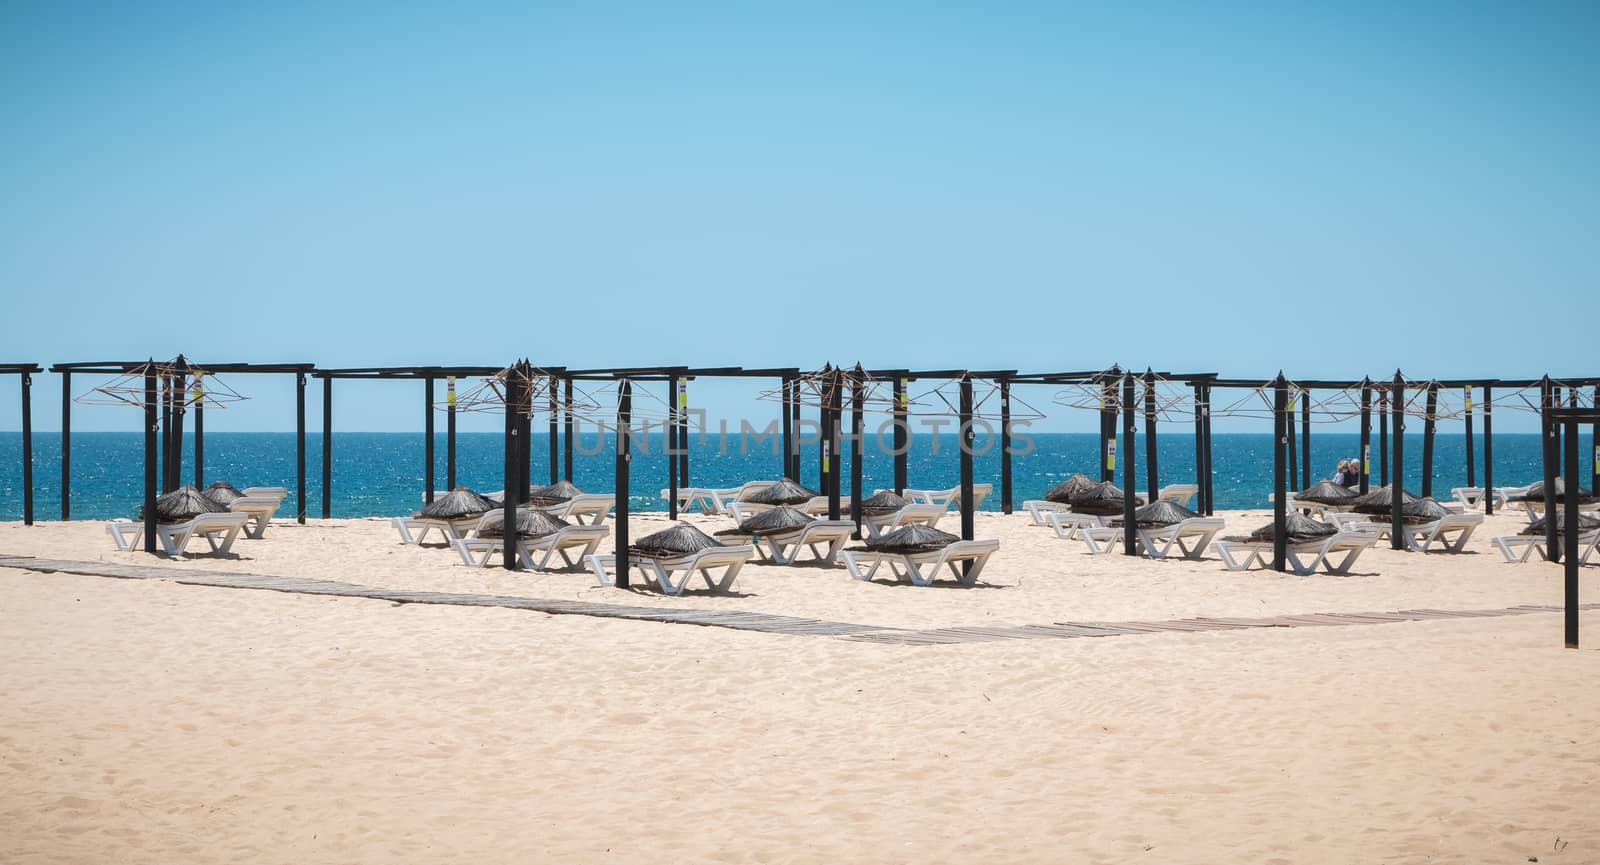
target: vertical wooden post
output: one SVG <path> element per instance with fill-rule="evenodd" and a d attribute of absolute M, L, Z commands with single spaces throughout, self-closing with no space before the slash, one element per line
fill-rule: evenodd
<path fill-rule="evenodd" d="M 615 569 L 614 586 L 623 589 L 628 588 L 630 567 L 628 548 L 630 540 L 629 529 L 629 464 L 631 460 L 631 382 L 623 378 L 618 384 L 618 409 L 615 440 L 614 490 L 616 502 L 613 533 L 615 541 Z"/>
<path fill-rule="evenodd" d="M 790 410 L 791 392 L 791 383 L 788 376 L 784 375 L 780 380 L 780 420 L 782 443 L 781 477 L 792 477 L 792 456 L 794 452 L 794 432 Z"/>
<path fill-rule="evenodd" d="M 1204 455 L 1205 467 L 1203 475 L 1204 482 L 1203 487 L 1205 494 L 1205 515 L 1210 516 L 1214 515 L 1215 504 L 1214 499 L 1214 483 L 1212 421 L 1210 409 L 1212 402 L 1212 385 L 1208 382 L 1204 388 L 1205 405 L 1202 413 L 1204 422 Z"/>
<path fill-rule="evenodd" d="M 525 450 L 520 441 L 522 429 L 518 414 L 522 399 L 522 378 L 519 364 L 513 363 L 507 370 L 504 388 L 504 449 L 502 508 L 502 567 L 507 570 L 519 570 L 520 566 L 517 544 L 516 516 L 519 499 L 516 491 L 523 482 L 525 464 Z"/>
<path fill-rule="evenodd" d="M 1581 565 L 1579 543 L 1579 480 L 1581 476 L 1578 442 L 1579 427 L 1576 420 L 1567 420 L 1565 426 L 1564 447 L 1565 451 L 1564 532 L 1565 545 L 1564 580 L 1564 627 L 1565 647 L 1572 649 L 1579 649 L 1579 573 Z M 1552 490 L 1546 486 L 1546 517 L 1549 524 L 1554 525 L 1557 503 Z"/>
<path fill-rule="evenodd" d="M 1148 368 L 1144 378 L 1144 407 L 1145 447 L 1147 458 L 1146 472 L 1148 503 L 1154 503 L 1158 500 L 1159 485 L 1156 403 L 1155 384 L 1153 371 Z M 1129 437 L 1130 449 L 1133 439 Z"/>
<path fill-rule="evenodd" d="M 184 448 L 184 436 L 187 390 L 187 364 L 182 354 L 177 357 L 176 368 L 171 377 L 171 391 L 173 431 L 170 440 L 171 452 L 170 471 L 170 488 L 176 491 L 182 484 L 182 456 Z"/>
<path fill-rule="evenodd" d="M 1287 477 L 1286 454 L 1288 447 L 1287 430 L 1292 427 L 1287 416 L 1288 388 L 1281 370 L 1273 384 L 1274 394 L 1274 433 L 1274 475 L 1273 516 L 1274 526 L 1273 569 L 1282 573 L 1286 568 L 1286 557 Z"/>
<path fill-rule="evenodd" d="M 959 483 L 960 487 L 961 537 L 965 542 L 975 538 L 975 528 L 973 478 L 973 467 L 974 433 L 972 420 L 973 406 L 973 390 L 971 376 L 963 373 L 959 385 L 958 414 Z M 972 563 L 968 562 L 963 565 L 964 573 Z"/>
<path fill-rule="evenodd" d="M 1360 407 L 1360 451 L 1361 465 L 1359 469 L 1359 492 L 1365 496 L 1370 490 L 1371 461 L 1372 409 L 1372 389 L 1370 379 L 1364 377 L 1361 387 Z"/>
<path fill-rule="evenodd" d="M 861 539 L 861 509 L 854 504 L 864 500 L 862 487 L 863 479 L 863 450 L 865 395 L 864 372 L 859 364 L 856 365 L 852 381 L 852 414 L 851 463 L 852 515 L 854 523 L 853 539 Z"/>
<path fill-rule="evenodd" d="M 435 424 L 432 408 L 434 401 L 434 377 L 429 375 L 424 377 L 425 387 L 424 391 L 425 401 L 425 426 L 424 433 L 425 441 L 424 502 L 430 504 L 434 501 L 435 483 Z"/>
<path fill-rule="evenodd" d="M 560 481 L 561 455 L 558 442 L 560 429 L 559 406 L 560 395 L 558 391 L 557 380 L 551 376 L 547 381 L 547 402 L 549 415 L 547 423 L 548 445 L 548 483 L 552 485 Z"/>
<path fill-rule="evenodd" d="M 331 519 L 333 430 L 333 377 L 325 374 L 323 381 L 321 462 L 321 517 L 325 520 Z"/>
<path fill-rule="evenodd" d="M 1199 491 L 1197 499 L 1197 510 L 1203 514 L 1207 512 L 1207 498 L 1204 480 L 1204 466 L 1203 419 L 1204 403 L 1203 386 L 1196 382 L 1193 386 L 1194 398 L 1194 433 L 1195 455 L 1195 484 Z"/>
<path fill-rule="evenodd" d="M 70 521 L 71 473 L 71 371 L 62 371 L 61 470 L 61 521 Z"/>
<path fill-rule="evenodd" d="M 1388 427 L 1390 414 L 1389 409 L 1389 391 L 1385 389 L 1378 392 L 1379 403 L 1378 412 L 1379 419 L 1380 487 L 1389 485 L 1389 438 Z"/>
<path fill-rule="evenodd" d="M 161 407 L 161 425 L 159 441 L 160 453 L 160 490 L 163 495 L 172 491 L 170 480 L 171 431 L 171 375 L 161 374 L 159 380 Z"/>
<path fill-rule="evenodd" d="M 909 395 L 907 391 L 908 379 L 897 376 L 894 381 L 894 413 L 895 425 L 893 435 L 895 453 L 894 458 L 894 489 L 896 495 L 902 495 L 908 483 L 909 450 L 911 442 L 911 431 L 909 425 Z"/>
<path fill-rule="evenodd" d="M 1121 376 L 1120 369 L 1113 367 L 1112 376 L 1102 381 L 1101 423 L 1102 427 L 1101 482 L 1113 482 L 1116 478 L 1117 435 L 1116 430 L 1119 420 L 1117 405 L 1117 381 Z"/>
<path fill-rule="evenodd" d="M 1013 478 L 1010 399 L 1010 380 L 1003 378 L 999 382 L 1001 406 L 1001 509 L 1003 514 L 1010 515 L 1013 511 Z"/>
<path fill-rule="evenodd" d="M 1555 503 L 1555 483 L 1560 455 L 1557 445 L 1558 432 L 1551 414 L 1557 397 L 1547 374 L 1541 381 L 1541 420 L 1543 435 L 1543 491 L 1546 521 L 1546 556 L 1550 561 L 1559 562 L 1562 552 L 1558 542 L 1558 535 L 1554 513 Z"/>
<path fill-rule="evenodd" d="M 1433 474 L 1438 394 L 1437 382 L 1430 382 L 1427 388 L 1425 399 L 1425 409 L 1421 488 L 1420 495 L 1425 498 L 1432 497 L 1432 478 Z"/>
<path fill-rule="evenodd" d="M 1395 550 L 1406 550 L 1403 526 L 1402 503 L 1404 492 L 1404 469 L 1405 383 L 1401 373 L 1397 370 L 1392 383 L 1391 402 L 1394 464 L 1392 476 L 1391 499 L 1391 548 Z"/>
<path fill-rule="evenodd" d="M 24 524 L 30 526 L 34 524 L 33 467 L 31 405 L 31 373 L 23 371 L 20 378 L 21 391 L 22 455 L 22 479 L 24 506 Z"/>
<path fill-rule="evenodd" d="M 669 485 L 669 519 L 676 522 L 679 518 L 678 495 L 679 486 L 678 467 L 675 454 L 679 447 L 676 402 L 676 378 L 669 378 L 666 384 L 667 417 L 664 434 Z"/>
<path fill-rule="evenodd" d="M 1591 427 L 1591 441 L 1593 461 L 1591 465 L 1591 476 L 1590 489 L 1593 494 L 1600 498 L 1600 385 L 1596 385 L 1593 390 L 1592 405 L 1597 412 L 1596 418 Z"/>
<path fill-rule="evenodd" d="M 194 414 L 194 464 L 193 468 L 194 486 L 198 489 L 204 489 L 205 464 L 204 453 L 204 394 L 203 375 L 198 373 L 194 377 L 192 395 Z"/>
<path fill-rule="evenodd" d="M 1134 443 L 1135 439 L 1137 410 L 1135 394 L 1134 375 L 1130 372 L 1123 375 L 1121 400 L 1124 429 L 1125 452 L 1123 470 L 1124 522 L 1124 554 L 1128 556 L 1137 555 L 1137 528 L 1135 518 L 1134 492 L 1136 484 L 1136 463 Z"/>
<path fill-rule="evenodd" d="M 456 376 L 447 376 L 446 389 L 447 410 L 446 415 L 446 488 L 452 490 L 457 486 L 457 421 Z"/>
<path fill-rule="evenodd" d="M 1475 472 L 1475 451 L 1473 413 L 1473 385 L 1467 385 L 1464 389 L 1464 416 L 1466 487 L 1476 487 Z"/>
<path fill-rule="evenodd" d="M 145 367 L 144 378 L 145 390 L 144 397 L 145 421 L 144 488 L 144 523 L 143 538 L 145 552 L 153 554 L 156 550 L 157 519 L 155 510 L 157 478 L 157 432 L 159 423 L 157 377 L 152 357 Z"/>
<path fill-rule="evenodd" d="M 1301 402 L 1301 446 L 1302 450 L 1301 467 L 1301 489 L 1307 489 L 1312 485 L 1311 478 L 1313 476 L 1311 446 L 1311 397 L 1309 388 L 1302 388 L 1300 392 Z"/>
<path fill-rule="evenodd" d="M 1483 390 L 1483 440 L 1484 458 L 1483 462 L 1484 474 L 1484 506 L 1486 515 L 1494 515 L 1493 465 L 1492 448 L 1492 385 L 1486 383 Z"/>
<path fill-rule="evenodd" d="M 306 374 L 302 371 L 296 371 L 296 456 L 297 478 L 296 520 L 299 525 L 305 525 L 307 509 L 306 446 L 306 417 L 305 408 Z"/>
<path fill-rule="evenodd" d="M 798 378 L 791 378 L 791 399 L 790 408 L 792 423 L 796 437 L 794 448 L 791 452 L 792 470 L 788 476 L 797 483 L 801 480 L 802 458 L 799 438 L 802 415 L 801 392 L 802 386 Z"/>
<path fill-rule="evenodd" d="M 1292 487 L 1299 474 L 1296 440 L 1295 420 L 1296 408 L 1299 395 L 1297 387 L 1290 386 L 1285 421 L 1285 441 L 1287 472 L 1287 483 Z"/>
<path fill-rule="evenodd" d="M 841 508 L 841 452 L 844 376 L 841 368 L 835 368 L 829 377 L 827 392 L 827 437 L 829 444 L 828 476 L 827 489 L 829 502 L 828 511 L 830 520 L 840 520 Z"/>
<path fill-rule="evenodd" d="M 690 439 L 689 406 L 687 388 L 689 379 L 687 375 L 683 375 L 678 378 L 678 397 L 676 406 L 680 425 L 678 437 L 679 451 L 677 458 L 679 462 L 679 483 L 686 487 L 691 485 L 689 446 Z"/>

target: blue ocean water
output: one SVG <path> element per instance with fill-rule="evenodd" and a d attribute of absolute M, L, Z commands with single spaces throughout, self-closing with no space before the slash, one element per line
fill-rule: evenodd
<path fill-rule="evenodd" d="M 333 440 L 332 516 L 341 517 L 399 515 L 417 510 L 424 487 L 424 439 L 420 433 L 339 433 Z M 141 502 L 143 440 L 139 433 L 76 433 L 72 439 L 72 517 L 78 520 L 130 516 Z M 285 486 L 292 491 L 281 513 L 292 514 L 297 506 L 294 436 L 290 433 L 214 433 L 205 436 L 206 481 L 226 480 L 237 486 Z M 1270 434 L 1217 434 L 1213 441 L 1216 505 L 1223 510 L 1265 506 L 1272 479 Z M 1093 434 L 1033 434 L 1034 451 L 1013 458 L 1015 502 L 1033 498 L 1075 471 L 1095 474 L 1099 438 Z M 776 442 L 727 440 L 724 445 L 713 438 L 690 444 L 690 480 L 694 486 L 734 486 L 746 480 L 776 477 L 782 468 Z M 465 433 L 458 436 L 458 483 L 483 491 L 502 489 L 502 442 L 499 433 Z M 909 453 L 910 486 L 945 488 L 958 482 L 956 436 L 918 434 Z M 1496 485 L 1527 484 L 1541 476 L 1539 437 L 1535 434 L 1498 434 L 1494 438 Z M 34 444 L 35 517 L 42 520 L 60 518 L 60 435 L 37 432 Z M 660 435 L 649 437 L 647 450 L 636 445 L 631 471 L 631 508 L 638 510 L 665 510 L 659 491 L 668 484 Z M 594 433 L 580 437 L 573 480 L 582 490 L 609 491 L 613 488 L 613 445 Z M 20 433 L 0 433 L 0 520 L 21 520 L 23 509 Z M 1440 497 L 1465 482 L 1465 437 L 1441 434 L 1436 440 L 1433 486 Z M 1160 484 L 1194 481 L 1193 435 L 1159 434 Z M 1339 459 L 1358 454 L 1357 434 L 1312 434 L 1312 481 L 1331 476 Z M 864 489 L 892 486 L 893 458 L 868 437 L 863 465 Z M 307 514 L 321 516 L 321 435 L 307 435 Z M 975 459 L 975 480 L 995 484 L 997 494 L 984 501 L 984 510 L 998 509 L 999 456 L 997 448 Z M 1421 436 L 1406 436 L 1406 488 L 1420 489 Z M 533 436 L 533 482 L 548 482 L 548 437 Z M 817 489 L 818 459 L 815 445 L 804 449 L 801 483 Z M 445 485 L 445 436 L 436 440 L 436 486 Z M 1143 437 L 1135 443 L 1139 489 L 1145 486 Z M 192 436 L 187 436 L 183 477 L 192 480 Z M 1482 435 L 1477 438 L 1477 480 L 1482 482 Z M 1586 434 L 1581 445 L 1587 467 L 1592 448 Z M 848 493 L 848 455 L 841 473 Z"/>

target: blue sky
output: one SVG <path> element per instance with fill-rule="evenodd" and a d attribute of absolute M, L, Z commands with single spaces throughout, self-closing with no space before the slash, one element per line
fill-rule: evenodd
<path fill-rule="evenodd" d="M 1600 135 L 1600 4 L 1586 3 L 981 3 L 716 4 L 42 3 L 0 6 L 0 296 L 5 308 L 0 362 L 159 357 L 350 365 L 505 362 L 520 356 L 571 366 L 667 364 L 819 367 L 825 361 L 920 367 L 1079 369 L 1121 365 L 1291 377 L 1584 375 L 1600 371 L 1586 344 L 1600 259 Z M 340 388 L 338 429 L 418 428 L 417 385 L 371 384 Z M 291 428 L 292 388 L 284 381 L 240 377 L 231 383 L 254 400 L 208 428 Z M 714 411 L 741 413 L 758 386 L 697 387 Z M 37 377 L 37 428 L 57 426 L 59 380 Z M 135 429 L 129 411 L 83 409 L 77 429 Z M 15 380 L 0 382 L 0 429 L 18 427 Z M 1092 415 L 1058 408 L 1046 428 L 1093 429 Z M 1526 337 L 1540 320 L 1558 328 L 1548 340 Z"/>

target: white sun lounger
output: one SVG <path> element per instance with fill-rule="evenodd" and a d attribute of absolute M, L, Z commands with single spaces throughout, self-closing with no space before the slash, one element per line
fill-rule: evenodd
<path fill-rule="evenodd" d="M 689 513 L 697 504 L 704 513 L 711 514 L 721 513 L 722 507 L 719 489 L 700 487 L 684 487 L 677 490 L 677 505 L 680 513 Z M 659 496 L 664 500 L 672 500 L 672 493 L 670 489 L 662 488 Z"/>
<path fill-rule="evenodd" d="M 537 508 L 545 513 L 571 521 L 576 525 L 603 525 L 614 509 L 616 502 L 616 494 L 594 493 L 583 493 L 557 505 L 543 506 Z"/>
<path fill-rule="evenodd" d="M 1071 508 L 1069 504 L 1043 500 L 1029 500 L 1023 502 L 1023 508 L 1029 515 L 1033 525 L 1038 526 L 1048 526 L 1046 515 L 1050 513 L 1063 513 L 1070 512 Z"/>
<path fill-rule="evenodd" d="M 281 502 L 279 498 L 271 496 L 244 496 L 231 502 L 228 509 L 233 512 L 246 514 L 249 518 L 244 527 L 246 537 L 252 539 L 262 539 L 264 533 Z"/>
<path fill-rule="evenodd" d="M 552 558 L 559 556 L 567 568 L 575 565 L 594 553 L 598 546 L 610 534 L 610 528 L 603 525 L 575 525 L 563 528 L 551 534 L 536 538 L 517 538 L 516 545 L 518 556 L 524 567 L 530 570 L 543 571 L 549 569 Z M 455 540 L 453 544 L 467 566 L 484 568 L 504 547 L 502 538 L 473 537 Z M 569 555 L 568 551 L 583 548 L 576 556 Z"/>
<path fill-rule="evenodd" d="M 1483 523 L 1484 515 L 1480 513 L 1453 514 L 1425 524 L 1404 527 L 1407 545 L 1413 550 L 1424 553 L 1431 552 L 1436 544 L 1445 552 L 1454 553 L 1461 552 L 1477 527 Z"/>
<path fill-rule="evenodd" d="M 168 556 L 184 555 L 188 544 L 197 536 L 205 539 L 214 554 L 227 554 L 250 518 L 248 513 L 204 513 L 182 523 L 158 523 L 157 536 Z M 118 521 L 107 524 L 107 529 L 120 551 L 137 551 L 142 540 L 143 521 Z"/>
<path fill-rule="evenodd" d="M 959 509 L 961 489 L 959 485 L 951 488 L 937 490 L 904 488 L 903 497 L 913 503 L 946 505 Z M 978 509 L 983 501 L 994 490 L 991 483 L 973 483 L 974 510 Z"/>
<path fill-rule="evenodd" d="M 948 505 L 938 504 L 909 504 L 890 514 L 882 515 L 862 515 L 862 525 L 870 539 L 875 539 L 888 532 L 906 525 L 919 524 L 934 526 L 948 513 Z"/>
<path fill-rule="evenodd" d="M 757 540 L 764 543 L 772 562 L 779 565 L 795 564 L 804 550 L 809 549 L 817 561 L 828 566 L 835 565 L 839 553 L 855 529 L 853 521 L 843 520 L 819 520 L 789 532 L 757 536 Z"/>
<path fill-rule="evenodd" d="M 742 545 L 708 548 L 691 555 L 672 559 L 630 558 L 630 566 L 639 572 L 646 583 L 668 595 L 680 595 L 691 578 L 698 573 L 712 592 L 725 592 L 730 589 L 742 567 L 757 554 L 754 546 Z M 614 585 L 615 555 L 590 555 L 585 558 L 601 586 Z M 713 576 L 713 572 L 719 568 L 724 570 L 720 576 Z M 681 577 L 675 580 L 672 575 L 680 573 Z"/>
<path fill-rule="evenodd" d="M 1187 507 L 1192 499 L 1198 494 L 1200 487 L 1196 484 L 1172 484 L 1159 488 L 1157 499 L 1163 501 L 1168 501 L 1181 506 Z"/>
<path fill-rule="evenodd" d="M 1502 554 L 1507 562 L 1520 563 L 1528 561 L 1531 557 L 1533 552 L 1537 551 L 1542 559 L 1548 559 L 1545 549 L 1546 535 L 1518 535 L 1496 536 L 1492 541 Z M 1580 564 L 1586 564 L 1600 545 L 1600 529 L 1579 533 Z M 1558 543 L 1564 544 L 1564 536 L 1558 534 Z"/>
<path fill-rule="evenodd" d="M 1044 524 L 1052 528 L 1058 538 L 1069 540 L 1078 539 L 1082 530 L 1105 527 L 1108 518 L 1100 515 L 1074 513 L 1067 511 L 1045 511 L 1043 515 L 1045 519 Z"/>
<path fill-rule="evenodd" d="M 284 487 L 247 487 L 239 491 L 243 495 L 249 497 L 272 497 L 276 499 L 280 505 L 283 499 L 287 497 L 289 490 Z"/>
<path fill-rule="evenodd" d="M 848 550 L 841 553 L 849 574 L 856 580 L 871 581 L 881 565 L 887 563 L 898 581 L 905 581 L 920 586 L 931 586 L 942 568 L 947 566 L 959 584 L 969 586 L 975 584 L 990 556 L 1000 548 L 999 539 L 956 541 L 941 549 L 924 553 L 905 554 L 864 550 Z M 970 570 L 963 574 L 962 562 L 972 562 Z"/>
<path fill-rule="evenodd" d="M 493 511 L 486 515 L 467 517 L 452 520 L 417 517 L 400 517 L 391 519 L 391 523 L 399 532 L 403 543 L 419 545 L 424 541 L 429 531 L 438 530 L 445 538 L 446 544 L 452 544 L 475 531 L 484 518 L 499 511 Z"/>
<path fill-rule="evenodd" d="M 1286 549 L 1286 566 L 1293 572 L 1302 576 L 1311 575 L 1321 568 L 1331 575 L 1346 575 L 1361 553 L 1375 545 L 1379 538 L 1375 533 L 1364 531 L 1342 531 L 1322 540 L 1287 544 Z M 1214 543 L 1228 570 L 1246 570 L 1253 565 L 1264 568 L 1269 568 L 1275 547 L 1272 541 L 1237 541 L 1221 540 Z M 1342 553 L 1344 557 L 1335 563 L 1334 557 Z"/>
<path fill-rule="evenodd" d="M 1226 526 L 1223 518 L 1194 517 L 1164 528 L 1135 530 L 1137 549 L 1145 555 L 1156 560 L 1165 559 L 1176 549 L 1183 558 L 1199 560 L 1213 538 Z M 1095 555 L 1104 555 L 1117 551 L 1125 538 L 1124 528 L 1107 526 L 1084 526 L 1077 533 Z"/>

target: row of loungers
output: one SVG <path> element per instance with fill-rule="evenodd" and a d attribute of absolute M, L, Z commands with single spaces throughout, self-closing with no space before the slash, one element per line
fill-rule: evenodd
<path fill-rule="evenodd" d="M 213 554 L 227 555 L 240 535 L 253 539 L 261 539 L 288 490 L 282 487 L 251 487 L 240 491 L 245 495 L 229 503 L 229 512 L 201 514 L 181 523 L 157 523 L 156 534 L 167 556 L 180 556 L 185 554 L 190 543 L 197 538 L 205 540 Z M 129 552 L 139 550 L 143 540 L 144 522 L 119 520 L 106 524 L 106 530 L 120 551 Z"/>

